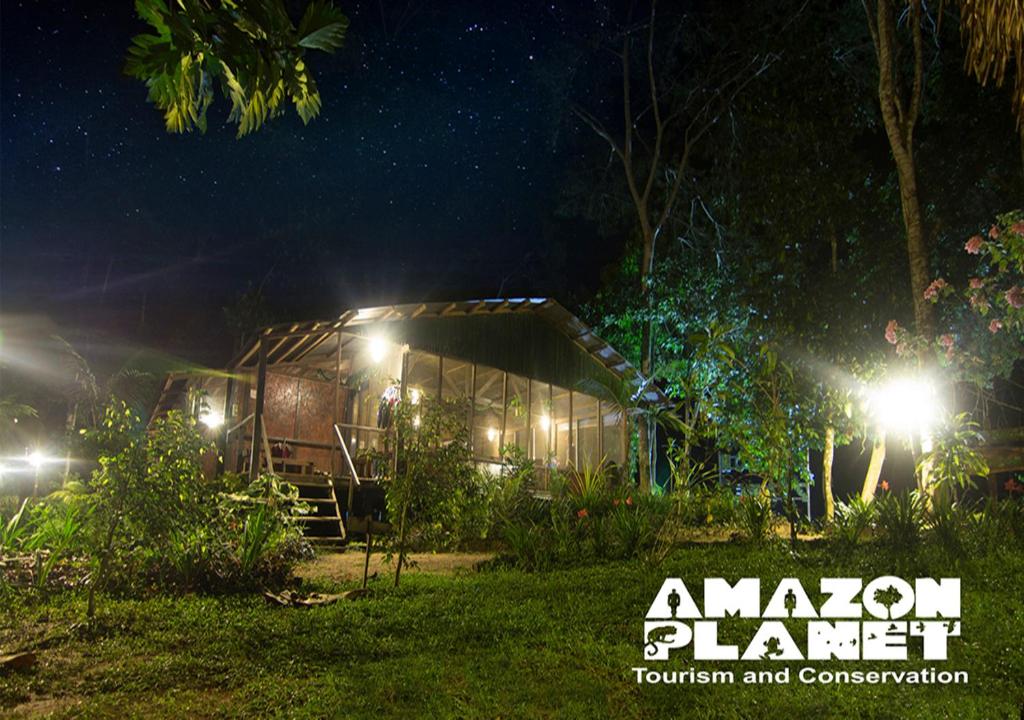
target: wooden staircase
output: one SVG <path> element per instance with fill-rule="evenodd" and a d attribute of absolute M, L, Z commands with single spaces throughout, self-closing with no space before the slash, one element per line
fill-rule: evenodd
<path fill-rule="evenodd" d="M 274 457 L 274 473 L 283 481 L 297 487 L 299 499 L 309 507 L 309 513 L 302 515 L 296 515 L 295 519 L 303 526 L 305 537 L 315 544 L 327 546 L 341 546 L 347 543 L 348 537 L 333 477 L 327 474 L 316 472 L 312 463 L 302 463 Z"/>
<path fill-rule="evenodd" d="M 159 399 L 149 420 L 149 428 L 155 421 L 164 417 L 172 410 L 185 410 L 188 393 L 188 376 L 169 374 L 165 379 Z"/>

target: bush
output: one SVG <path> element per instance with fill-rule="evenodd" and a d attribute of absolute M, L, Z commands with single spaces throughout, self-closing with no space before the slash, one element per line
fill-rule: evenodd
<path fill-rule="evenodd" d="M 197 430 L 195 420 L 174 411 L 148 431 L 124 403 L 114 402 L 106 408 L 101 425 L 84 436 L 96 453 L 98 467 L 87 479 L 68 478 L 63 489 L 40 501 L 29 502 L 5 524 L 0 539 L 4 553 L 30 552 L 35 560 L 27 570 L 23 565 L 6 578 L 10 584 L 42 591 L 78 585 L 76 581 L 89 576 L 90 616 L 97 589 L 126 595 L 138 595 L 153 590 L 221 592 L 280 584 L 286 579 L 297 560 L 311 553 L 291 515 L 301 510 L 295 490 L 267 476 L 246 487 L 238 476 L 225 476 L 212 483 L 203 478 L 200 460 L 208 448 Z"/>
<path fill-rule="evenodd" d="M 740 497 L 738 519 L 740 528 L 750 541 L 761 542 L 765 540 L 772 534 L 774 519 L 770 498 L 759 494 L 746 494 Z"/>
<path fill-rule="evenodd" d="M 679 490 L 672 496 L 677 504 L 679 520 L 682 524 L 697 527 L 703 527 L 715 525 L 730 525 L 739 521 L 740 509 L 740 501 L 730 485 L 709 485 L 700 484 Z"/>
<path fill-rule="evenodd" d="M 876 520 L 879 538 L 895 551 L 909 551 L 915 549 L 920 542 L 926 519 L 926 504 L 922 495 L 917 490 L 901 494 L 885 493 L 875 500 L 876 510 Z"/>
<path fill-rule="evenodd" d="M 875 521 L 876 507 L 874 503 L 866 501 L 859 496 L 855 496 L 847 503 L 838 502 L 834 521 L 828 529 L 828 536 L 841 550 L 846 551 L 852 550 L 864 538 L 866 533 L 871 529 Z"/>

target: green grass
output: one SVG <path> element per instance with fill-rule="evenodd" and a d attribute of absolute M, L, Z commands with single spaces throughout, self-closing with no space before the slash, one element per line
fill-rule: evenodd
<path fill-rule="evenodd" d="M 899 559 L 868 547 L 839 562 L 823 547 L 806 547 L 796 558 L 782 545 L 759 549 L 737 544 L 683 548 L 657 569 L 634 561 L 535 574 L 495 571 L 455 577 L 408 574 L 398 592 L 381 583 L 371 598 L 307 610 L 272 608 L 257 597 L 183 597 L 136 601 L 104 600 L 93 636 L 73 626 L 84 614 L 80 599 L 55 600 L 44 606 L 11 608 L 5 617 L 0 642 L 4 648 L 42 645 L 39 667 L 30 673 L 0 676 L 0 715 L 29 701 L 38 703 L 19 711 L 52 712 L 55 717 L 201 717 L 376 718 L 388 717 L 859 718 L 1017 718 L 1024 695 L 1020 677 L 1024 663 L 1024 564 L 1019 553 L 1008 552 L 952 567 L 927 547 L 914 557 Z M 931 665 L 971 673 L 968 686 L 818 685 L 637 685 L 630 668 L 641 664 L 642 618 L 665 576 L 677 574 L 697 589 L 705 576 L 761 577 L 766 594 L 781 577 L 798 576 L 812 595 L 821 575 L 871 577 L 885 574 L 963 577 L 963 637 L 951 640 L 949 662 L 856 663 L 856 669 L 908 669 Z M 745 642 L 755 626 L 747 621 L 721 624 L 722 641 Z M 778 669 L 779 663 L 692 664 L 723 669 Z"/>

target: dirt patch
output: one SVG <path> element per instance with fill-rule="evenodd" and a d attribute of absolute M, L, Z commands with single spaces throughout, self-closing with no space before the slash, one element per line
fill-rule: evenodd
<path fill-rule="evenodd" d="M 22 719 L 47 717 L 59 711 L 64 710 L 80 702 L 80 698 L 68 697 L 48 697 L 34 699 L 16 706 L 9 711 L 10 715 L 5 716 L 13 719 Z"/>
<path fill-rule="evenodd" d="M 361 580 L 365 557 L 364 552 L 354 549 L 350 551 L 335 553 L 326 553 L 300 566 L 295 573 L 300 577 L 310 579 L 325 579 L 340 582 Z M 404 568 L 402 572 L 450 575 L 462 572 L 472 572 L 478 564 L 493 557 L 493 553 L 413 553 L 409 557 L 416 565 Z M 394 573 L 394 564 L 387 564 L 384 553 L 372 553 L 370 559 L 369 574 L 389 575 Z"/>

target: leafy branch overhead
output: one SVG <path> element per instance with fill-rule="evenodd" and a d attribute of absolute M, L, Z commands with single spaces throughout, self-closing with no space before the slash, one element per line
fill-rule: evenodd
<path fill-rule="evenodd" d="M 213 102 L 216 84 L 233 105 L 228 120 L 238 125 L 238 138 L 258 130 L 266 120 L 282 114 L 289 99 L 305 124 L 319 113 L 321 102 L 317 86 L 304 57 L 307 48 L 331 53 L 342 46 L 350 20 L 327 0 L 312 0 L 296 28 L 286 10 L 284 0 L 170 0 L 135 0 L 138 16 L 152 27 L 153 31 L 135 36 L 128 51 L 125 73 L 145 82 L 149 90 L 148 99 L 164 112 L 168 132 L 183 133 L 197 128 L 204 133 L 207 126 L 206 112 Z"/>

